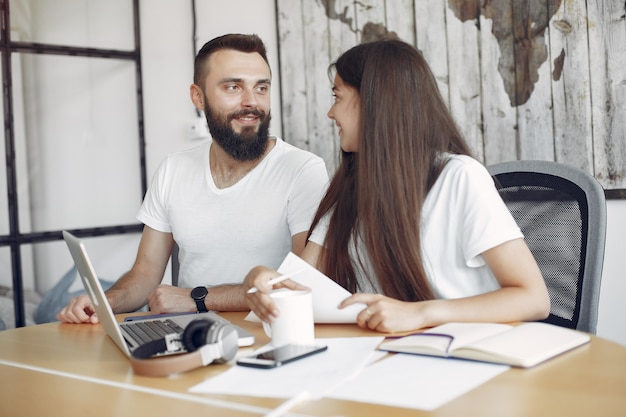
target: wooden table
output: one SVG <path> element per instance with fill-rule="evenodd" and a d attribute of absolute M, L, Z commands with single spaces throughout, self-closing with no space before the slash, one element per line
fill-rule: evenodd
<path fill-rule="evenodd" d="M 264 415 L 281 404 L 285 399 L 187 393 L 188 389 L 209 377 L 224 371 L 229 365 L 213 365 L 167 378 L 153 378 L 134 375 L 129 362 L 98 325 L 81 325 L 50 323 L 0 332 L 0 416 L 135 416 L 255 416 Z M 626 415 L 626 347 L 597 337 L 592 337 L 591 343 L 531 369 L 510 369 L 468 393 L 430 412 L 330 399 L 305 402 L 290 409 L 292 415 L 329 416 L 463 416 L 467 415 L 488 416 L 613 416 Z M 372 336 L 381 334 L 362 330 L 353 325 L 316 325 L 316 337 Z M 259 324 L 242 321 L 245 313 L 222 313 L 225 317 L 251 331 L 257 338 L 256 348 L 268 342 Z"/>

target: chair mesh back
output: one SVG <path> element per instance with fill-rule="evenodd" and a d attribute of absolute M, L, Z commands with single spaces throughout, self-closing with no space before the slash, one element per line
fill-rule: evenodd
<path fill-rule="evenodd" d="M 525 236 L 526 241 L 537 262 L 546 282 L 551 300 L 551 315 L 544 321 L 566 327 L 576 328 L 579 316 L 586 247 L 587 210 L 585 193 L 575 185 L 564 179 L 544 174 L 518 172 L 501 174 L 496 177 L 500 185 L 499 190 L 502 197 Z M 516 184 L 533 184 L 520 186 Z"/>

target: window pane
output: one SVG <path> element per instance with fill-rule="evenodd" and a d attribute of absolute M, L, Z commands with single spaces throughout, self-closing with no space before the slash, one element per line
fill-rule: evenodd
<path fill-rule="evenodd" d="M 9 233 L 8 216 L 9 216 L 8 209 L 7 182 L 7 168 L 6 164 L 2 164 L 0 171 L 0 235 L 6 235 Z M 6 161 L 5 134 L 5 130 L 0 128 L 0 138 L 1 142 L 0 151 L 0 157 L 2 161 Z M 4 126 L 4 100 L 0 100 L 0 122 L 2 122 L 2 126 Z M 0 74 L 0 81 L 4 81 L 1 72 Z"/>
<path fill-rule="evenodd" d="M 13 289 L 11 255 L 9 246 L 0 247 L 0 329 L 5 328 L 15 328 L 14 294 Z M 39 302 L 40 297 L 35 289 L 35 282 L 33 277 L 32 256 L 32 245 L 25 244 L 21 246 L 22 272 L 22 285 L 24 301 L 24 309 L 27 320 L 27 324 L 35 324 L 32 320 L 33 312 Z"/>
<path fill-rule="evenodd" d="M 10 7 L 10 14 L 12 29 L 12 41 L 19 41 L 78 47 L 87 47 L 107 49 L 128 50 L 134 50 L 133 8 L 133 1 L 127 0 L 11 0 Z"/>
<path fill-rule="evenodd" d="M 63 241 L 55 241 L 35 244 L 27 244 L 22 246 L 22 257 L 24 289 L 25 319 L 27 325 L 56 321 L 55 317 L 58 312 L 72 297 L 84 292 L 82 284 L 74 268 L 74 264 L 68 249 Z M 94 268 L 104 288 L 107 288 L 132 266 L 141 234 L 125 234 L 121 235 L 83 239 Z M 5 322 L 8 328 L 14 327 L 13 311 Z"/>
<path fill-rule="evenodd" d="M 10 248 L 5 246 L 6 247 L 0 247 L 0 330 L 4 330 L 8 328 L 15 328 L 15 323 L 13 297 L 12 270 L 10 254 Z"/>
<path fill-rule="evenodd" d="M 18 191 L 18 200 L 20 208 L 20 232 L 26 232 L 137 223 L 135 216 L 141 202 L 141 189 L 135 69 L 134 62 L 121 60 L 28 54 L 13 54 L 13 74 L 21 73 L 21 77 L 14 76 L 13 89 L 16 103 L 22 101 L 23 113 L 15 112 L 16 142 L 22 143 L 23 154 L 17 156 L 18 181 L 21 185 Z"/>

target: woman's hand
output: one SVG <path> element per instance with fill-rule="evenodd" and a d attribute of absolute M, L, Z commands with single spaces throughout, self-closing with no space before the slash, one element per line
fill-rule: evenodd
<path fill-rule="evenodd" d="M 255 313 L 262 321 L 270 323 L 278 317 L 280 312 L 269 295 L 270 291 L 281 288 L 285 288 L 293 290 L 308 290 L 309 288 L 289 279 L 280 282 L 272 285 L 267 282 L 278 276 L 279 272 L 263 266 L 257 266 L 250 271 L 244 280 L 243 287 L 246 302 L 251 311 Z M 255 292 L 248 292 L 253 288 L 257 288 Z"/>
<path fill-rule="evenodd" d="M 368 328 L 377 331 L 387 333 L 391 333 L 415 330 L 426 326 L 425 313 L 424 308 L 428 302 L 406 302 L 398 300 L 379 294 L 372 294 L 358 293 L 352 295 L 341 302 L 338 308 L 343 308 L 356 303 L 361 303 L 368 306 L 357 315 L 357 326 L 364 328 Z"/>

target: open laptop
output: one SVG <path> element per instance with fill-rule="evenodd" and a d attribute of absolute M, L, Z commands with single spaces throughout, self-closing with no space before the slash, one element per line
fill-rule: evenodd
<path fill-rule="evenodd" d="M 237 329 L 239 335 L 238 346 L 251 346 L 255 340 L 254 336 L 244 329 L 231 323 L 226 319 L 212 312 L 200 313 L 191 313 L 172 315 L 164 315 L 158 318 L 140 319 L 122 323 L 118 323 L 105 295 L 104 291 L 99 281 L 83 244 L 78 238 L 67 231 L 63 231 L 63 236 L 79 273 L 82 282 L 92 302 L 101 324 L 106 332 L 121 350 L 130 357 L 132 351 L 142 344 L 151 340 L 164 338 L 165 334 L 182 333 L 187 324 L 193 320 L 204 318 L 219 322 L 229 323 Z M 180 350 L 172 353 L 184 353 Z"/>

